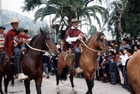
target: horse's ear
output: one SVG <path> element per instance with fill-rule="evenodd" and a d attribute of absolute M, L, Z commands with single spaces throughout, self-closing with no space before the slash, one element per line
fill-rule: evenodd
<path fill-rule="evenodd" d="M 99 35 L 99 33 L 100 32 L 96 31 L 96 34 Z"/>
<path fill-rule="evenodd" d="M 40 31 L 43 36 L 44 32 L 40 27 Z"/>

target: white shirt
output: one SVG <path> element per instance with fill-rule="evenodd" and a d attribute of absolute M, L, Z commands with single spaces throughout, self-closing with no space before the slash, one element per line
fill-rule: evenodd
<path fill-rule="evenodd" d="M 76 42 L 77 41 L 77 37 L 72 37 L 68 36 L 66 40 L 67 43 L 68 41 L 68 44 L 72 44 L 72 42 Z M 71 29 L 75 29 L 72 25 Z"/>
<path fill-rule="evenodd" d="M 124 58 L 123 57 L 121 61 L 123 66 L 125 66 L 127 58 L 128 59 L 129 58 L 127 54 L 126 55 L 125 53 Z"/>

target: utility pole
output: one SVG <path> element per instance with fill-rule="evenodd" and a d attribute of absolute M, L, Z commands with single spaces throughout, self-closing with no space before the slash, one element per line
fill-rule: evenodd
<path fill-rule="evenodd" d="M 1 0 L 0 1 L 0 27 L 2 24 L 2 5 Z"/>

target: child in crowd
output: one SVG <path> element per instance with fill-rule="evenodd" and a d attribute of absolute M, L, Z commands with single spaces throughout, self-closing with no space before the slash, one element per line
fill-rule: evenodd
<path fill-rule="evenodd" d="M 120 50 L 119 53 L 120 54 L 117 64 L 118 69 L 121 82 L 122 87 L 124 84 L 124 78 L 122 72 L 122 62 L 124 58 L 124 55 L 123 50 Z"/>
<path fill-rule="evenodd" d="M 116 83 L 116 76 L 117 66 L 115 62 L 114 61 L 114 57 L 112 57 L 114 56 L 110 57 L 110 61 L 111 61 L 109 65 L 109 71 L 111 79 L 111 84 L 115 85 Z"/>
<path fill-rule="evenodd" d="M 108 64 L 106 63 L 106 59 L 105 55 L 102 56 L 103 61 L 102 61 L 101 65 L 103 76 L 103 78 L 102 82 L 105 83 L 107 82 L 107 72 Z"/>
<path fill-rule="evenodd" d="M 27 51 L 27 47 L 26 49 L 24 45 L 23 46 L 23 41 L 27 40 L 30 41 L 31 39 L 31 37 L 26 35 L 25 34 L 29 31 L 27 30 L 22 29 L 24 28 L 19 28 L 17 34 L 14 38 L 14 41 L 17 47 L 17 45 L 22 49 L 20 50 L 24 53 L 23 54 Z"/>
<path fill-rule="evenodd" d="M 5 36 L 4 31 L 6 28 L 2 26 L 0 26 L 0 51 L 4 51 L 4 44 Z"/>

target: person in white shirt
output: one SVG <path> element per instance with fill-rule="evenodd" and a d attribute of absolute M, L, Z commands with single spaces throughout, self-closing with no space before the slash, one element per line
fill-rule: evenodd
<path fill-rule="evenodd" d="M 83 35 L 83 32 L 76 28 L 78 28 L 78 23 L 80 22 L 82 22 L 77 19 L 78 18 L 73 18 L 71 21 L 71 26 L 72 24 L 71 28 L 66 31 L 65 38 L 63 44 L 63 51 L 66 51 L 70 48 L 74 51 L 75 55 L 75 70 L 77 74 L 80 73 L 84 72 L 83 71 L 79 66 L 79 61 L 81 53 L 81 52 L 78 47 L 80 43 L 80 39 L 84 38 L 83 37 L 79 35 L 82 33 Z"/>

